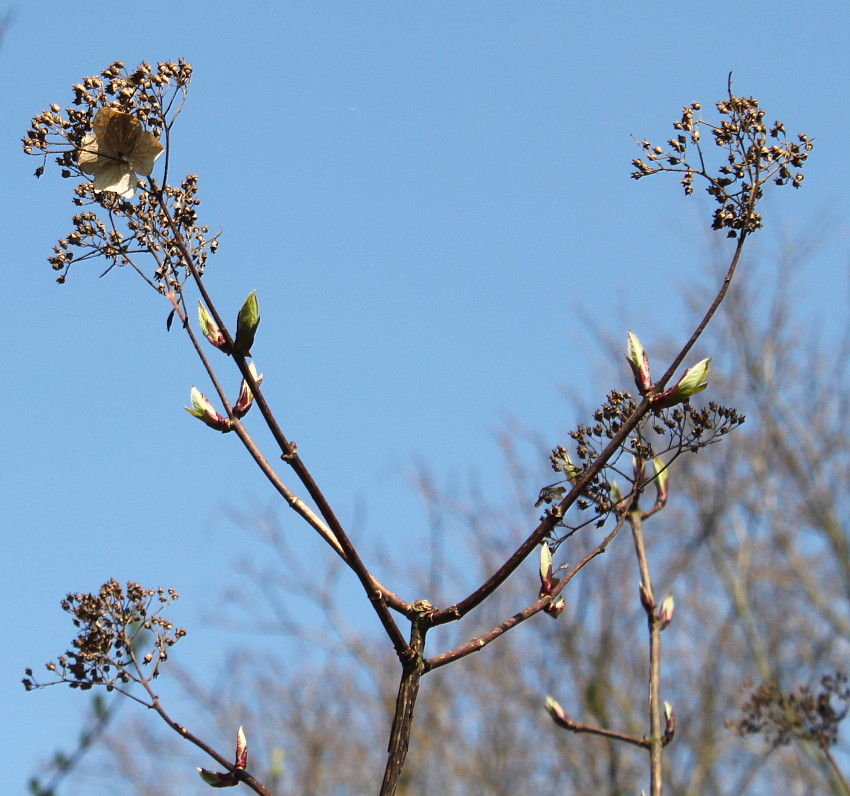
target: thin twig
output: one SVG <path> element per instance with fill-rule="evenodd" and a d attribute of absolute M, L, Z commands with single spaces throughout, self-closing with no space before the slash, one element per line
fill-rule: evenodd
<path fill-rule="evenodd" d="M 664 740 L 661 727 L 660 679 L 661 674 L 660 637 L 662 623 L 655 611 L 655 605 L 647 555 L 642 530 L 642 519 L 640 510 L 635 502 L 634 509 L 628 512 L 627 518 L 631 528 L 641 577 L 642 603 L 647 616 L 649 635 L 650 662 L 649 671 L 649 695 L 648 704 L 650 731 L 648 742 L 651 775 L 650 784 L 650 796 L 662 796 L 663 786 L 663 756 Z"/>
<path fill-rule="evenodd" d="M 150 686 L 149 678 L 144 675 L 143 671 L 136 658 L 135 652 L 130 646 L 130 652 L 134 666 L 138 674 L 137 680 L 149 695 L 151 702 L 148 707 L 154 710 L 162 719 L 165 723 L 181 736 L 199 748 L 239 780 L 260 796 L 272 796 L 271 792 L 245 769 L 240 769 L 195 735 L 182 725 L 173 720 L 162 707 L 158 697 Z"/>
<path fill-rule="evenodd" d="M 508 578 L 542 540 L 548 536 L 568 510 L 621 447 L 638 424 L 649 411 L 651 406 L 650 397 L 663 390 L 703 332 L 725 298 L 741 257 L 748 233 L 743 229 L 738 236 L 735 251 L 720 288 L 708 310 L 687 342 L 676 356 L 665 373 L 632 414 L 628 417 L 603 451 L 575 483 L 572 489 L 559 504 L 548 511 L 535 529 L 522 544 L 492 576 L 468 596 L 456 604 L 436 613 L 431 619 L 433 626 L 459 619 L 479 605 Z M 756 203 L 754 193 L 750 209 Z"/>
<path fill-rule="evenodd" d="M 830 751 L 825 741 L 821 741 L 821 750 L 825 756 L 835 776 L 844 789 L 845 793 L 850 794 L 850 785 L 847 781 Z"/>
<path fill-rule="evenodd" d="M 448 664 L 479 651 L 497 638 L 549 606 L 577 573 L 593 559 L 602 554 L 623 526 L 624 521 L 621 516 L 612 531 L 597 546 L 577 563 L 564 575 L 559 583 L 551 592 L 523 610 L 505 620 L 486 633 L 470 640 L 454 649 L 425 660 L 425 672 L 430 671 Z"/>
<path fill-rule="evenodd" d="M 252 374 L 244 356 L 234 353 L 233 357 L 242 375 L 252 392 L 256 403 L 266 423 L 282 452 L 282 457 L 292 468 L 314 501 L 345 555 L 345 561 L 358 577 L 400 659 L 411 657 L 410 649 L 388 609 L 388 605 L 405 614 L 409 613 L 411 607 L 391 592 L 383 590 L 378 582 L 366 568 L 323 494 L 300 458 L 295 447 L 285 437 Z M 234 341 L 207 291 L 182 235 L 162 197 L 161 191 L 151 180 L 151 189 L 167 221 L 185 265 L 191 274 L 208 309 L 225 339 L 227 350 L 234 351 Z"/>
<path fill-rule="evenodd" d="M 647 738 L 633 736 L 615 731 L 575 722 L 563 715 L 557 715 L 553 713 L 552 717 L 555 723 L 562 728 L 578 734 L 591 734 L 626 743 L 645 749 L 649 747 L 649 742 Z"/>

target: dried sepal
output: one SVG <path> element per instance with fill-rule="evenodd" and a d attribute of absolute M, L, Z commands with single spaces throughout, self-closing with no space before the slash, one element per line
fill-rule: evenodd
<path fill-rule="evenodd" d="M 543 611 L 549 616 L 556 619 L 564 612 L 566 604 L 565 598 L 561 596 L 544 607 Z"/>

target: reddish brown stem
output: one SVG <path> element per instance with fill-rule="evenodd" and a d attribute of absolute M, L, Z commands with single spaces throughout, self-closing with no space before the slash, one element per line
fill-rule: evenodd
<path fill-rule="evenodd" d="M 569 570 L 550 594 L 539 599 L 525 609 L 510 617 L 484 634 L 468 641 L 452 650 L 425 660 L 425 672 L 441 667 L 479 651 L 502 635 L 541 611 L 550 605 L 577 573 L 593 559 L 605 552 L 607 547 L 623 526 L 622 516 L 615 526 L 602 542 Z"/>
<path fill-rule="evenodd" d="M 661 622 L 655 611 L 656 607 L 643 535 L 641 512 L 635 503 L 635 508 L 628 513 L 628 520 L 631 527 L 641 579 L 642 591 L 642 603 L 646 613 L 649 632 L 649 650 L 650 654 L 649 677 L 649 693 L 648 706 L 650 730 L 647 746 L 650 756 L 650 796 L 662 796 L 663 786 L 663 751 L 666 739 L 662 736 L 660 687 L 661 669 L 660 644 Z"/>
<path fill-rule="evenodd" d="M 271 792 L 245 769 L 237 769 L 234 764 L 169 716 L 160 704 L 158 696 L 153 692 L 148 678 L 144 676 L 130 646 L 131 653 L 136 671 L 139 675 L 137 679 L 147 693 L 151 701 L 150 704 L 144 703 L 158 714 L 166 724 L 181 736 L 196 746 L 256 793 L 262 796 L 272 796 Z"/>
<path fill-rule="evenodd" d="M 608 462 L 624 444 L 633 430 L 651 409 L 650 397 L 663 390 L 703 332 L 725 297 L 741 257 L 748 232 L 742 231 L 739 236 L 734 254 L 721 286 L 712 303 L 693 333 L 654 388 L 627 419 L 602 452 L 577 481 L 570 492 L 557 506 L 550 509 L 532 533 L 493 575 L 466 598 L 433 616 L 432 623 L 436 625 L 459 619 L 479 605 L 509 577 L 541 541 L 554 529 L 566 512 L 578 499 L 594 478 L 601 472 Z"/>
<path fill-rule="evenodd" d="M 622 733 L 575 722 L 565 717 L 561 717 L 553 715 L 553 719 L 557 725 L 565 729 L 578 734 L 591 734 L 626 743 L 643 748 L 648 748 L 649 744 L 648 740 L 644 736 L 640 738 Z"/>
<path fill-rule="evenodd" d="M 414 654 L 413 658 L 402 662 L 403 670 L 399 687 L 388 747 L 388 758 L 379 796 L 395 796 L 407 755 L 416 701 L 418 696 L 420 679 L 425 670 L 423 657 L 427 627 L 423 620 L 432 609 L 429 603 L 424 603 L 427 607 L 424 612 L 414 614 L 411 619 L 411 633 L 410 648 Z"/>
<path fill-rule="evenodd" d="M 821 745 L 821 750 L 823 753 L 835 776 L 843 788 L 846 794 L 850 794 L 850 785 L 847 781 L 830 751 L 826 742 L 822 740 Z"/>
<path fill-rule="evenodd" d="M 312 498 L 344 553 L 346 562 L 358 577 L 372 604 L 400 659 L 408 658 L 410 653 L 408 645 L 388 609 L 388 605 L 405 614 L 411 607 L 391 592 L 383 591 L 376 580 L 366 568 L 323 494 L 300 458 L 295 447 L 285 437 L 253 376 L 250 371 L 244 356 L 234 353 L 233 357 L 240 372 L 254 395 L 255 402 L 282 453 L 282 457 L 292 468 Z M 161 192 L 152 181 L 151 189 L 166 219 L 182 258 L 194 280 L 205 304 L 222 333 L 228 350 L 234 351 L 234 341 L 207 291 L 181 233 L 172 218 Z"/>

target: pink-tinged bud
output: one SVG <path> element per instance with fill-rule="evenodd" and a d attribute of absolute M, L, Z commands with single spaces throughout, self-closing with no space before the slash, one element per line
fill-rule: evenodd
<path fill-rule="evenodd" d="M 237 733 L 236 754 L 235 767 L 238 769 L 245 769 L 247 765 L 247 740 L 242 726 L 241 725 Z"/>
<path fill-rule="evenodd" d="M 209 342 L 214 346 L 218 348 L 222 348 L 226 342 L 224 337 L 219 328 L 200 300 L 198 303 L 198 312 L 199 324 L 202 332 Z"/>
<path fill-rule="evenodd" d="M 541 598 L 552 593 L 559 583 L 560 579 L 554 576 L 553 571 L 552 555 L 547 542 L 544 541 L 541 547 L 539 573 L 541 584 L 539 595 Z M 551 606 L 543 610 L 548 610 Z"/>
<path fill-rule="evenodd" d="M 675 714 L 670 704 L 665 701 L 664 704 L 666 725 L 665 728 L 665 736 L 667 740 L 671 739 L 675 731 Z"/>
<path fill-rule="evenodd" d="M 658 612 L 657 617 L 660 623 L 660 629 L 663 630 L 669 625 L 672 620 L 674 612 L 674 599 L 672 594 L 669 594 L 662 602 Z"/>
<path fill-rule="evenodd" d="M 694 395 L 706 389 L 708 385 L 706 381 L 710 366 L 711 358 L 707 358 L 686 370 L 682 377 L 675 386 L 652 398 L 652 405 L 656 408 L 669 408 L 685 401 Z"/>
<path fill-rule="evenodd" d="M 550 696 L 547 696 L 546 701 L 546 709 L 557 725 L 564 727 L 569 727 L 571 723 L 569 717 L 558 702 Z"/>
<path fill-rule="evenodd" d="M 212 406 L 208 399 L 193 386 L 191 392 L 191 398 L 192 408 L 184 407 L 188 412 L 199 419 L 207 425 L 223 433 L 228 432 L 232 430 L 232 425 L 230 419 L 219 415 Z"/>
<path fill-rule="evenodd" d="M 653 464 L 655 475 L 656 497 L 656 503 L 661 506 L 666 504 L 668 496 L 668 484 L 669 472 L 667 467 L 659 457 L 653 458 Z"/>
<path fill-rule="evenodd" d="M 545 586 L 551 580 L 552 574 L 552 556 L 547 542 L 544 540 L 540 550 L 540 564 L 539 571 L 541 580 L 541 584 Z"/>
<path fill-rule="evenodd" d="M 254 397 L 252 392 L 245 379 L 242 378 L 239 397 L 236 403 L 233 407 L 233 413 L 237 418 L 241 418 L 245 416 L 253 403 Z M 258 374 L 255 366 L 252 361 L 249 365 L 249 370 L 257 385 L 261 383 L 263 378 L 263 374 Z"/>
<path fill-rule="evenodd" d="M 544 613 L 556 619 L 562 614 L 565 609 L 565 597 L 559 597 L 556 601 L 551 603 L 544 607 Z"/>
<path fill-rule="evenodd" d="M 622 500 L 622 495 L 616 481 L 612 480 L 609 485 L 610 486 L 609 495 L 611 502 L 616 505 Z"/>
<path fill-rule="evenodd" d="M 642 605 L 647 612 L 651 612 L 654 611 L 655 605 L 654 600 L 643 583 L 639 583 L 640 600 Z"/>
<path fill-rule="evenodd" d="M 640 394 L 643 395 L 652 387 L 648 357 L 642 345 L 636 335 L 630 330 L 628 330 L 628 345 L 626 358 L 632 370 L 636 385 Z"/>
<path fill-rule="evenodd" d="M 238 778 L 231 772 L 214 772 L 200 768 L 196 768 L 201 778 L 204 782 L 212 787 L 217 788 L 233 787 L 239 784 Z"/>

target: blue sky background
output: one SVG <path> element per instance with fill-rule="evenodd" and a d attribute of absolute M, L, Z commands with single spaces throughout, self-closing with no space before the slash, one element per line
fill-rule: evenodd
<path fill-rule="evenodd" d="M 92 590 L 109 577 L 177 588 L 182 596 L 176 618 L 192 630 L 183 647 L 197 661 L 211 660 L 229 641 L 203 623 L 241 545 L 238 531 L 221 519 L 226 506 L 264 510 L 274 498 L 234 438 L 211 433 L 183 411 L 192 385 L 209 388 L 184 336 L 164 332 L 168 307 L 128 271 L 98 279 L 98 264 L 81 264 L 60 287 L 44 257 L 70 228 L 72 184 L 49 167 L 40 181 L 31 176 L 38 162 L 21 154 L 19 141 L 33 115 L 52 102 L 68 105 L 71 84 L 121 58 L 127 66 L 182 57 L 195 65 L 193 89 L 174 135 L 172 174 L 199 173 L 202 222 L 224 229 L 220 250 L 208 266 L 207 285 L 231 318 L 250 289 L 258 292 L 263 322 L 254 351 L 267 396 L 353 537 L 390 552 L 400 543 L 413 552 L 428 523 L 409 478 L 415 461 L 427 462 L 445 486 L 476 475 L 486 495 L 497 495 L 505 482 L 494 431 L 512 414 L 556 444 L 578 419 L 563 390 L 594 398 L 607 353 L 586 327 L 590 316 L 604 333 L 624 340 L 628 324 L 647 346 L 689 328 L 679 290 L 694 281 L 704 284 L 709 206 L 701 199 L 684 200 L 675 179 L 631 180 L 632 135 L 663 141 L 683 105 L 697 99 L 707 108 L 723 95 L 730 69 L 738 92 L 755 95 L 772 118 L 817 137 L 802 191 L 781 190 L 764 205 L 768 223 L 759 245 L 774 248 L 828 215 L 832 231 L 802 280 L 802 312 L 830 329 L 846 320 L 848 11 L 835 2 L 718 4 L 513 2 L 86 3 L 84 8 L 48 0 L 19 6 L 0 49 L 2 190 L 2 313 L 6 405 L 2 473 L 2 600 L 6 650 L 0 660 L 1 740 L 18 781 L 5 783 L 4 792 L 21 792 L 32 769 L 78 727 L 85 699 L 64 689 L 25 694 L 19 678 L 66 648 L 73 629 L 57 604 L 67 591 Z M 307 530 L 284 514 L 294 538 Z M 424 551 L 410 566 L 428 566 Z"/>

